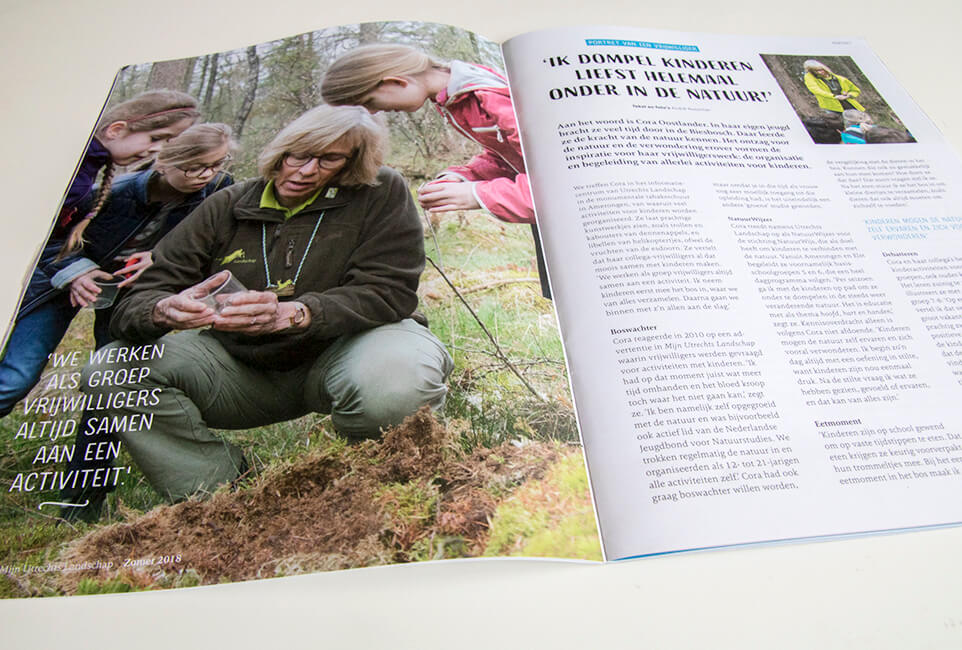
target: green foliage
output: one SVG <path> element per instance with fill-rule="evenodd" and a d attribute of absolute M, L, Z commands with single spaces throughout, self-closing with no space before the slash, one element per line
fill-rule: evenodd
<path fill-rule="evenodd" d="M 328 416 L 320 414 L 309 414 L 300 418 L 276 423 L 252 429 L 234 431 L 218 430 L 218 434 L 243 449 L 247 460 L 258 470 L 271 465 L 292 460 L 320 442 L 328 442 L 322 437 L 335 435 Z"/>
<path fill-rule="evenodd" d="M 77 595 L 89 595 L 119 593 L 124 593 L 141 590 L 119 578 L 106 580 L 102 582 L 88 578 L 84 578 L 79 583 L 76 592 Z"/>
<path fill-rule="evenodd" d="M 439 495 L 437 486 L 432 484 L 414 481 L 403 483 L 393 483 L 382 486 L 376 493 L 377 499 L 385 505 L 390 516 L 394 519 L 406 522 L 418 520 L 424 521 L 430 519 L 434 513 Z"/>
<path fill-rule="evenodd" d="M 431 538 L 425 536 L 425 532 L 434 522 L 440 494 L 438 486 L 430 482 L 417 480 L 405 483 L 394 483 L 383 486 L 376 492 L 375 499 L 384 507 L 389 519 L 385 526 L 392 536 L 398 539 L 401 546 L 407 548 L 402 557 L 404 561 L 420 561 L 433 559 L 437 552 Z"/>
<path fill-rule="evenodd" d="M 592 512 L 583 510 L 563 518 L 550 529 L 542 530 L 530 536 L 519 555 L 530 557 L 568 557 L 573 559 L 602 560 L 598 544 L 596 523 Z"/>
<path fill-rule="evenodd" d="M 165 588 L 176 588 L 200 586 L 202 583 L 202 579 L 199 573 L 193 567 L 186 570 L 172 573 L 164 574 L 158 582 L 158 586 Z"/>
<path fill-rule="evenodd" d="M 492 520 L 490 536 L 485 552 L 487 556 L 568 557 L 580 559 L 601 559 L 596 526 L 592 506 L 585 496 L 588 492 L 587 476 L 581 454 L 574 453 L 568 455 L 553 467 L 542 481 L 526 484 L 499 506 Z"/>
<path fill-rule="evenodd" d="M 523 225 L 504 224 L 479 213 L 446 216 L 433 227 L 437 237 L 427 236 L 428 255 L 443 265 L 444 273 L 459 291 L 499 346 L 494 344 L 436 269 L 429 267 L 421 281 L 422 308 L 429 319 L 432 331 L 446 344 L 456 364 L 449 381 L 449 392 L 444 414 L 448 419 L 468 422 L 464 446 L 493 446 L 507 440 L 523 438 L 577 440 L 577 431 L 568 394 L 568 383 L 552 303 L 541 296 L 530 229 Z M 498 354 L 498 347 L 539 394 L 529 391 Z"/>

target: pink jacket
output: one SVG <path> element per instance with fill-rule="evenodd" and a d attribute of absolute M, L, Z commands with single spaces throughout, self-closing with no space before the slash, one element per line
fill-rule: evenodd
<path fill-rule="evenodd" d="M 534 210 L 522 153 L 516 119 L 506 78 L 489 68 L 459 61 L 451 61 L 451 79 L 447 87 L 434 100 L 438 109 L 448 122 L 463 135 L 481 145 L 484 151 L 470 160 L 466 165 L 449 167 L 442 174 L 452 174 L 475 184 L 475 197 L 482 208 L 503 221 L 534 224 Z"/>

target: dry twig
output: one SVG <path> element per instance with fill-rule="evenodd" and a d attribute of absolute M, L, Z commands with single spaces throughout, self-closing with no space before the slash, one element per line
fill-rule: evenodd
<path fill-rule="evenodd" d="M 461 293 L 444 272 L 430 257 L 426 257 L 427 261 L 433 266 L 452 290 L 456 296 L 466 308 L 495 348 L 495 356 L 501 360 L 505 365 L 540 402 L 545 403 L 549 401 L 533 387 L 506 355 L 501 347 L 471 306 L 466 300 Z"/>

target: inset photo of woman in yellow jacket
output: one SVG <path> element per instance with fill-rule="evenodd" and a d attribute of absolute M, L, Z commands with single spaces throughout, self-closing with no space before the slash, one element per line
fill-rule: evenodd
<path fill-rule="evenodd" d="M 861 94 L 861 90 L 847 78 L 835 74 L 829 67 L 815 59 L 808 59 L 803 65 L 805 71 L 804 80 L 805 86 L 816 98 L 820 108 L 831 113 L 840 114 L 845 110 L 853 109 L 860 111 L 867 110 L 855 99 Z"/>

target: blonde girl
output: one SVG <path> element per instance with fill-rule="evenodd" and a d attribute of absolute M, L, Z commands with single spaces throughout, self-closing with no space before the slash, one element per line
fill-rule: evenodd
<path fill-rule="evenodd" d="M 376 44 L 358 48 L 337 59 L 325 74 L 321 90 L 324 100 L 331 104 L 359 105 L 374 113 L 381 111 L 413 112 L 430 101 L 450 125 L 465 137 L 480 145 L 483 151 L 465 164 L 448 167 L 418 190 L 418 199 L 422 207 L 432 213 L 481 208 L 502 221 L 531 224 L 543 296 L 551 297 L 534 215 L 533 203 L 523 158 L 517 124 L 507 80 L 501 73 L 487 67 L 455 60 L 443 62 L 409 46 L 396 44 Z"/>
<path fill-rule="evenodd" d="M 56 287 L 53 281 L 59 271 L 72 262 L 71 256 L 82 247 L 84 232 L 103 205 L 110 192 L 116 167 L 129 165 L 152 157 L 166 141 L 182 132 L 194 123 L 199 115 L 195 98 L 180 92 L 167 90 L 154 90 L 140 94 L 105 111 L 98 124 L 64 199 L 60 214 L 30 280 L 0 364 L 0 417 L 8 414 L 14 406 L 37 382 L 51 352 L 56 348 L 77 309 L 64 286 Z M 94 196 L 92 191 L 96 178 L 102 169 L 103 175 L 99 192 Z"/>
<path fill-rule="evenodd" d="M 534 223 L 534 212 L 511 97 L 506 78 L 490 68 L 460 61 L 442 62 L 406 45 L 378 44 L 358 48 L 342 56 L 331 65 L 324 78 L 321 91 L 325 101 L 335 105 L 346 104 L 363 106 L 372 112 L 385 111 L 413 112 L 429 101 L 456 130 L 482 147 L 484 151 L 464 165 L 449 167 L 438 175 L 437 182 L 427 184 L 419 190 L 419 200 L 423 207 L 433 212 L 482 208 L 503 221 Z"/>

